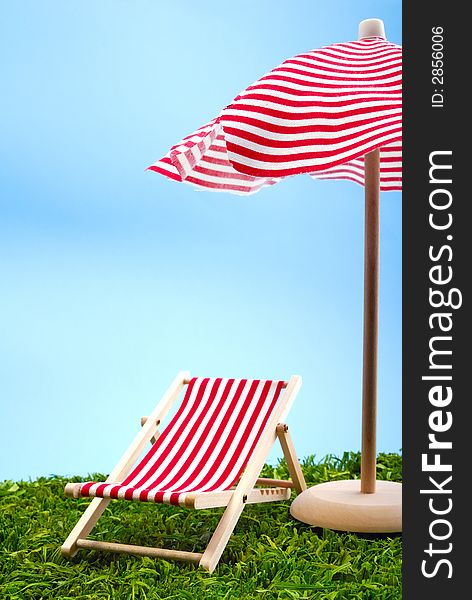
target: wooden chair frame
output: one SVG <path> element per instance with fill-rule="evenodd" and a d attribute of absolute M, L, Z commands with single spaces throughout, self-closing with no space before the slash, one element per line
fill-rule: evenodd
<path fill-rule="evenodd" d="M 198 509 L 220 507 L 226 508 L 204 552 L 198 553 L 88 540 L 88 536 L 110 502 L 108 498 L 94 498 L 61 547 L 61 552 L 64 556 L 73 557 L 80 548 L 129 553 L 136 555 L 187 561 L 197 564 L 210 572 L 214 570 L 244 508 L 245 504 L 289 499 L 292 487 L 299 493 L 307 488 L 287 426 L 283 422 L 301 386 L 301 376 L 293 376 L 287 383 L 263 433 L 240 479 L 235 487 L 225 491 L 186 494 L 185 507 Z M 190 380 L 190 373 L 180 372 L 170 386 L 150 416 L 141 418 L 141 430 L 121 458 L 107 479 L 106 483 L 119 482 L 126 477 L 147 444 L 154 441 L 158 434 L 158 427 L 178 397 L 183 388 Z M 283 480 L 259 478 L 259 474 L 274 443 L 278 437 L 288 466 L 291 480 Z M 78 497 L 81 483 L 68 483 L 65 488 L 65 494 L 70 497 Z M 265 485 L 265 488 L 256 488 L 255 485 Z"/>

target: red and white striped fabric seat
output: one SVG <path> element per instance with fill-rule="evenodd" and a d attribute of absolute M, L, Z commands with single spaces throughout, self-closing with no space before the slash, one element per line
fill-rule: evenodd
<path fill-rule="evenodd" d="M 283 381 L 214 378 L 193 378 L 189 383 L 181 406 L 147 453 L 122 483 L 107 483 L 87 482 L 80 485 L 79 495 L 84 496 L 158 502 L 184 506 L 187 493 L 201 493 L 228 490 L 239 478 L 249 460 L 275 406 L 284 385 Z"/>
<path fill-rule="evenodd" d="M 305 173 L 320 179 L 347 179 L 363 185 L 363 155 L 380 147 L 380 182 L 382 191 L 400 190 L 402 177 L 401 149 L 402 131 L 402 48 L 381 38 L 368 38 L 351 42 L 331 45 L 290 58 L 242 92 L 216 118 L 171 148 L 168 154 L 148 168 L 175 180 L 189 183 L 199 188 L 244 194 L 253 193 L 265 186 L 274 184 L 284 177 Z"/>

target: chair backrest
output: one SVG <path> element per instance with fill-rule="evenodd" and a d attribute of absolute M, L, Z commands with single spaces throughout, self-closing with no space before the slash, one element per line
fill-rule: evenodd
<path fill-rule="evenodd" d="M 248 462 L 275 406 L 284 385 L 283 381 L 214 378 L 192 378 L 189 383 L 183 401 L 175 415 L 161 433 L 152 447 L 123 482 L 123 486 L 148 490 L 171 491 L 175 493 L 190 491 L 211 491 L 228 489 L 237 481 Z"/>

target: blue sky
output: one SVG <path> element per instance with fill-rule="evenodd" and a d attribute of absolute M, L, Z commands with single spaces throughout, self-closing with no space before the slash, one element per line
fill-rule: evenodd
<path fill-rule="evenodd" d="M 0 396 L 3 429 L 0 441 L 0 479 L 109 471 L 138 429 L 140 416 L 148 413 L 179 370 L 188 369 L 192 374 L 280 378 L 299 372 L 305 381 L 288 419 L 300 458 L 360 449 L 363 262 L 363 189 L 349 182 L 312 181 L 307 175 L 291 178 L 248 198 L 193 190 L 144 170 L 178 140 L 217 114 L 237 93 L 289 56 L 326 44 L 356 39 L 359 20 L 372 17 L 383 18 L 389 40 L 401 44 L 401 5 L 400 1 L 277 2 L 269 1 L 228 3 L 89 1 L 77 3 L 45 1 L 0 4 L 0 66 L 3 90 L 0 96 Z M 378 451 L 398 451 L 401 446 L 401 194 L 382 195 Z"/>

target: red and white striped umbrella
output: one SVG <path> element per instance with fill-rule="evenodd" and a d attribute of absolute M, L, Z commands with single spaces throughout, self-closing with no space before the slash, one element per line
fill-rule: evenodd
<path fill-rule="evenodd" d="M 286 61 L 242 92 L 214 119 L 172 147 L 168 154 L 148 168 L 172 179 L 210 190 L 245 194 L 257 192 L 261 187 L 274 184 L 283 177 L 304 173 L 320 179 L 348 179 L 364 185 L 364 155 L 376 148 L 380 148 L 380 183 L 382 191 L 401 190 L 401 140 L 402 136 L 401 71 L 402 52 L 400 47 L 378 36 L 352 42 L 336 44 L 298 55 Z"/>
<path fill-rule="evenodd" d="M 172 147 L 168 153 L 148 168 L 176 181 L 187 183 L 201 189 L 249 195 L 288 176 L 308 173 L 312 178 L 349 180 L 365 186 L 364 344 L 362 420 L 361 497 L 376 492 L 376 404 L 377 382 L 379 233 L 379 191 L 400 191 L 402 182 L 402 99 L 401 92 L 402 70 L 402 48 L 386 40 L 383 23 L 375 18 L 360 23 L 358 41 L 335 44 L 301 54 L 287 60 L 239 94 L 217 117 Z M 396 489 L 381 483 L 378 502 L 352 500 L 352 488 L 332 489 L 333 502 L 318 501 L 316 490 L 311 499 L 318 509 L 329 505 L 325 522 L 318 514 L 316 522 L 298 518 L 317 525 L 357 531 L 401 531 L 401 497 Z M 333 512 L 344 504 L 351 519 L 347 525 L 342 513 L 333 520 Z M 296 498 L 303 504 L 303 496 L 321 486 L 314 486 Z M 345 503 L 339 500 L 339 491 L 346 497 Z M 363 514 L 365 506 L 375 513 Z M 357 482 L 337 482 L 350 485 Z M 369 529 L 362 529 L 367 521 Z M 393 506 L 396 517 L 392 519 Z"/>

